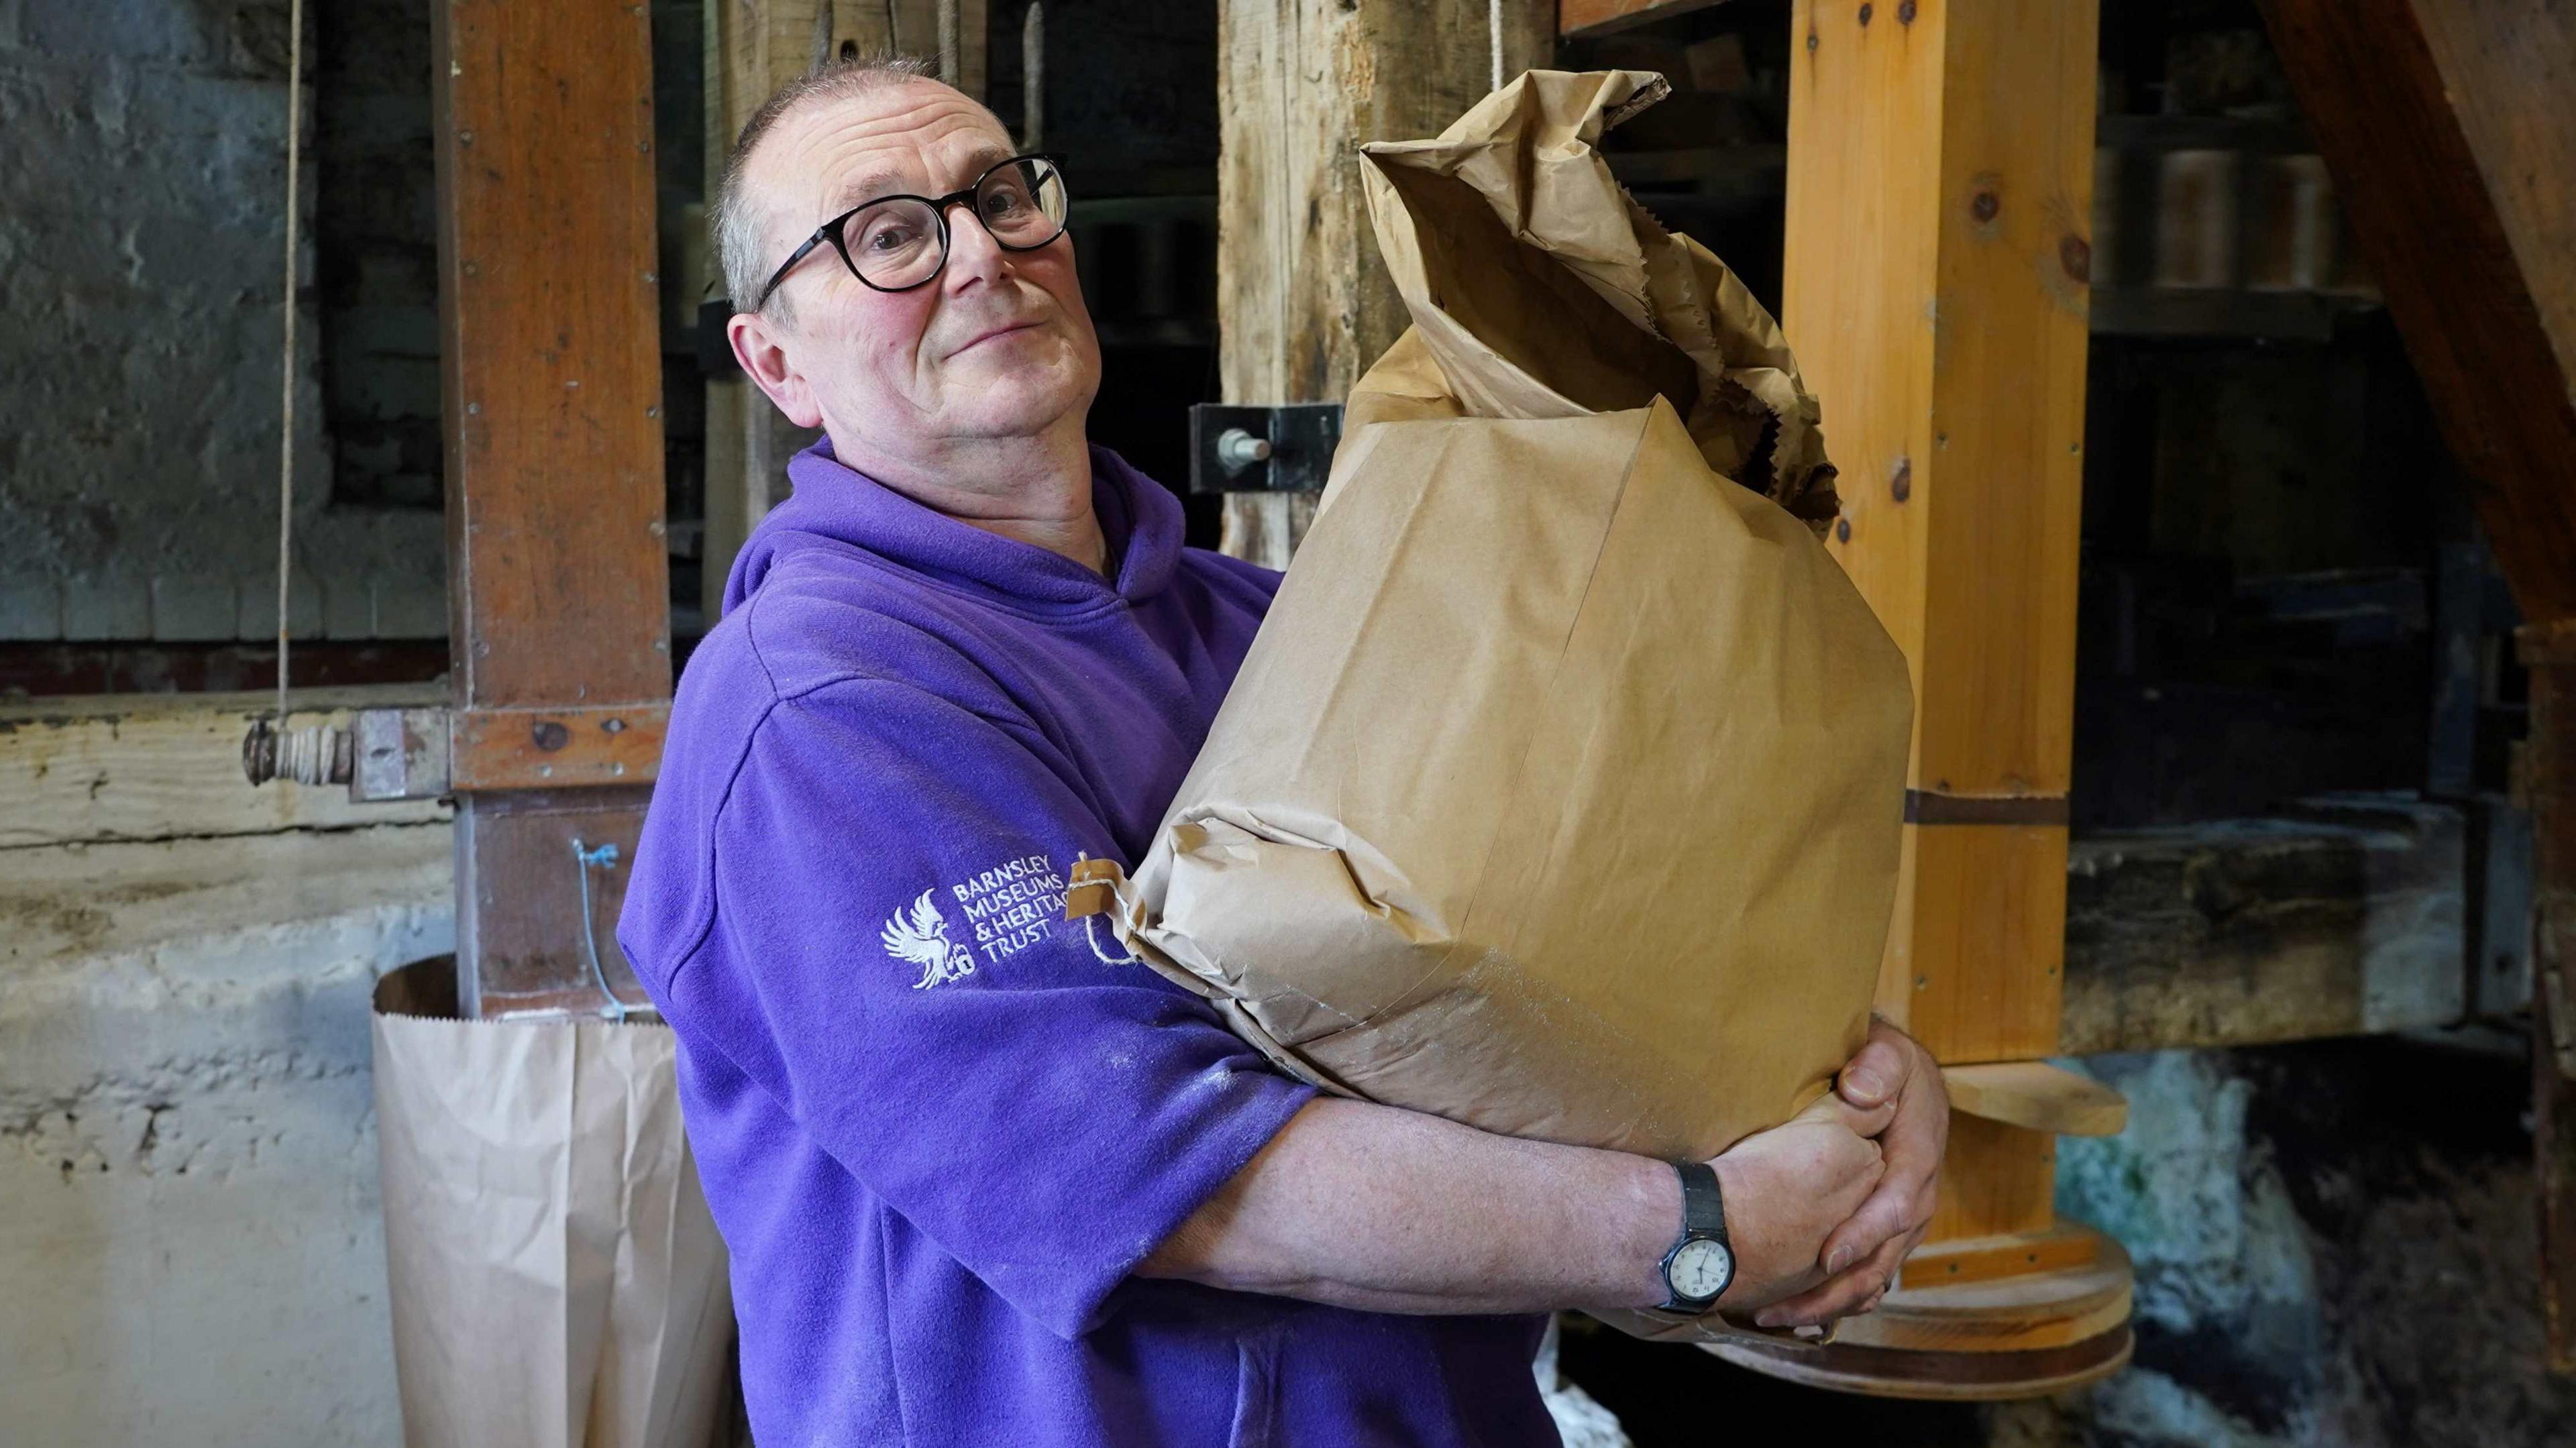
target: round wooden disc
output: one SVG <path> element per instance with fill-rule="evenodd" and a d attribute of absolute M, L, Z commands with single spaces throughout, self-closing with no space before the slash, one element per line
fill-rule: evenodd
<path fill-rule="evenodd" d="M 2001 1400 L 2041 1396 L 2108 1376 L 2126 1363 L 2133 1347 L 2129 1323 L 2134 1268 L 2117 1241 L 2100 1236 L 2094 1260 L 2078 1266 L 1974 1282 L 1892 1290 L 1875 1313 L 1843 1321 L 1834 1344 L 1808 1348 L 1729 1340 L 1703 1344 L 1726 1361 L 1790 1381 L 1864 1394 L 1925 1399 Z"/>
<path fill-rule="evenodd" d="M 1707 1344 L 1708 1350 L 1738 1366 L 1803 1385 L 1865 1395 L 1923 1400 L 1994 1401 L 2041 1397 L 2101 1379 L 2127 1365 L 2133 1348 L 2132 1331 L 2124 1324 L 2098 1337 L 2060 1347 L 2004 1352 L 1952 1352 L 1878 1348 L 1842 1343 L 1810 1349 L 1764 1347 L 1736 1340 Z"/>

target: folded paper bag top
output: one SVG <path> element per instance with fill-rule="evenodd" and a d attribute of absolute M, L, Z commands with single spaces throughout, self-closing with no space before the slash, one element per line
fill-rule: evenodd
<path fill-rule="evenodd" d="M 1367 144 L 1363 180 L 1382 254 L 1416 324 L 1356 386 L 1347 402 L 1346 437 L 1372 422 L 1433 417 L 1571 417 L 1641 407 L 1658 394 L 1682 413 L 1709 467 L 1777 501 L 1818 531 L 1835 516 L 1834 470 L 1825 458 L 1817 402 L 1806 392 L 1780 328 L 1733 274 L 1699 243 L 1667 232 L 1620 187 L 1596 145 L 1604 131 L 1669 95 L 1668 82 L 1649 72 L 1531 72 L 1481 102 L 1435 140 Z"/>
<path fill-rule="evenodd" d="M 1775 325 L 1709 253 L 1661 230 L 1618 189 L 1593 147 L 1604 126 L 1662 91 L 1651 75 L 1537 73 L 1489 97 L 1437 141 L 1367 147 L 1367 182 L 1379 242 L 1416 324 L 1355 388 L 1328 496 L 1193 768 L 1132 880 L 1105 861 L 1078 870 L 1070 914 L 1107 911 L 1120 939 L 1151 966 L 1212 1000 L 1238 1031 L 1294 1073 L 1334 1089 L 1519 1136 L 1701 1159 L 1811 1103 L 1862 1039 L 1894 890 L 1911 705 L 1904 662 L 1861 598 L 1798 516 L 1831 496 L 1816 412 Z"/>

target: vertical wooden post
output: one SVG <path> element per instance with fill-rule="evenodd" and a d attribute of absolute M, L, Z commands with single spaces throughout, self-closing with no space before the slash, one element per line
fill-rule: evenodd
<path fill-rule="evenodd" d="M 803 73 L 841 59 L 892 52 L 935 61 L 939 56 L 938 0 L 710 0 L 706 13 L 707 181 L 711 193 L 741 129 L 773 93 Z M 706 383 L 706 526 L 701 594 L 704 617 L 711 624 L 719 617 L 727 574 L 750 530 L 787 491 L 785 465 L 814 435 L 789 423 L 744 379 L 734 377 Z M 958 0 L 960 89 L 981 100 L 986 89 L 988 0 Z"/>
<path fill-rule="evenodd" d="M 602 969 L 633 989 L 609 936 L 641 817 L 650 755 L 630 773 L 622 750 L 652 733 L 670 685 L 654 228 L 649 22 L 644 7 L 593 0 L 527 7 L 494 0 L 442 0 L 435 13 L 434 95 L 455 751 L 459 982 L 468 1013 L 599 1007 L 584 936 L 603 941 Z M 618 863 L 580 864 L 573 840 L 618 847 Z"/>
<path fill-rule="evenodd" d="M 1899 894 L 1878 992 L 1881 1011 L 1906 1024 L 1946 1063 L 2023 1062 L 2055 1051 L 2060 1013 L 2065 894 L 2098 12 L 2091 0 L 1797 0 L 1792 34 L 1783 324 L 1822 410 L 1845 510 L 1828 542 L 1908 656 L 1918 697 Z M 1932 1235 L 1882 1314 L 1857 1321 L 1847 1339 L 1874 1349 L 2026 1359 L 1959 1396 L 2000 1396 L 2114 1368 L 2127 1352 L 2128 1269 L 2115 1244 L 2055 1227 L 2051 1131 L 1959 1114 Z M 2032 1291 L 1968 1332 L 1981 1306 L 1901 1300 L 1975 1279 L 1989 1295 L 2022 1278 Z M 1878 1361 L 1851 1374 L 1886 1385 L 1910 1371 Z M 2035 1064 L 2019 1073 L 2045 1094 L 2058 1074 Z"/>
<path fill-rule="evenodd" d="M 1880 1002 L 1950 1063 L 2036 1057 L 2055 1048 L 2060 996 L 2088 288 L 2096 18 L 2094 5 L 2053 0 L 1801 0 L 1794 25 L 1783 323 L 1822 405 L 1846 511 L 1829 543 L 1909 657 L 1918 697 L 1903 884 Z"/>
<path fill-rule="evenodd" d="M 1339 400 L 1409 320 L 1373 243 L 1359 172 L 1359 144 L 1434 136 L 1495 87 L 1495 16 L 1500 15 L 1502 77 L 1549 63 L 1555 34 L 1553 0 L 1502 0 L 1498 10 L 1479 0 L 1220 0 L 1219 359 L 1223 400 L 1251 404 Z M 1246 494 L 1226 498 L 1223 549 L 1272 567 L 1284 567 L 1313 512 L 1311 496 Z"/>
<path fill-rule="evenodd" d="M 2540 1236 L 2540 1290 L 2550 1370 L 2576 1373 L 2576 717 L 2576 620 L 2524 626 L 2518 652 L 2530 671 L 2530 728 L 2520 761 L 2520 791 L 2532 816 L 2534 901 L 2532 1046 L 2535 1138 Z"/>

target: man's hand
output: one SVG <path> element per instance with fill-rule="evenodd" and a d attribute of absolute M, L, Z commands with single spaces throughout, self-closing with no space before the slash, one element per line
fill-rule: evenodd
<path fill-rule="evenodd" d="M 1827 1280 L 1793 1298 L 1775 1303 L 1756 1316 L 1763 1326 L 1808 1326 L 1875 1309 L 1905 1258 L 1920 1241 L 1932 1215 L 1949 1122 L 1948 1100 L 1938 1064 L 1918 1042 L 1885 1021 L 1874 1021 L 1868 1042 L 1840 1073 L 1837 1096 L 1853 1110 L 1892 1113 L 1878 1143 L 1883 1148 L 1884 1170 L 1868 1198 L 1824 1240 L 1821 1264 Z"/>
<path fill-rule="evenodd" d="M 1746 1138 L 1711 1162 L 1719 1176 L 1737 1275 L 1719 1302 L 1725 1308 L 1757 1307 L 1814 1285 L 1823 1274 L 1818 1265 L 1830 1233 L 1847 1222 L 1880 1182 L 1884 1171 L 1881 1146 L 1872 1138 L 1887 1129 L 1897 1111 L 1892 1101 L 1861 1110 L 1830 1093 L 1791 1121 Z"/>

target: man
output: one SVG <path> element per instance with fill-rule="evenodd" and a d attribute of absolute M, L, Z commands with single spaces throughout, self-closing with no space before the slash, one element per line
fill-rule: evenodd
<path fill-rule="evenodd" d="M 736 356 L 783 413 L 826 438 L 789 465 L 796 492 L 755 533 L 729 579 L 726 613 L 686 672 L 620 938 L 681 1042 L 680 1085 L 708 1199 L 731 1247 L 746 1396 L 762 1444 L 1535 1444 L 1555 1441 L 1529 1367 L 1547 1310 L 1722 1305 L 1800 1324 L 1870 1308 L 1927 1219 L 1947 1112 L 1934 1067 L 1913 1043 L 1883 1028 L 1821 1110 L 1730 1149 L 1708 1179 L 1641 1157 L 1493 1137 L 1440 1119 L 1318 1095 L 1268 1067 L 1200 1002 L 1061 915 L 1065 871 L 1084 854 L 1132 863 L 1145 849 L 1263 615 L 1276 575 L 1182 545 L 1178 504 L 1084 435 L 1100 359 L 1062 228 L 1064 180 L 963 95 L 902 64 L 846 67 L 789 86 L 745 128 L 717 207 Z M 1667 1272 L 1686 1218 L 1721 1201 L 1736 1271 Z"/>

